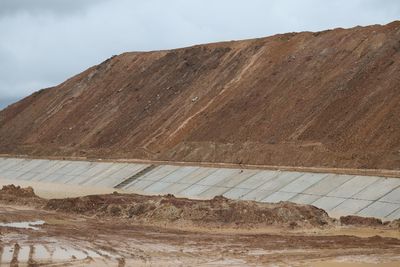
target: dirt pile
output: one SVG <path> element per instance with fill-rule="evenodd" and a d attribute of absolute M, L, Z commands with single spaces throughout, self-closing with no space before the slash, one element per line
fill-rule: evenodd
<path fill-rule="evenodd" d="M 359 27 L 318 32 L 289 33 L 258 39 L 202 45 L 176 50 L 121 54 L 93 67 L 55 87 L 37 92 L 0 112 L 0 153 L 39 155 L 52 155 L 220 162 L 325 167 L 381 168 L 394 169 L 400 167 L 400 95 L 398 91 L 400 80 L 400 21 L 383 26 Z"/>
<path fill-rule="evenodd" d="M 326 212 L 313 206 L 303 205 L 299 205 L 287 202 L 276 204 L 259 203 L 251 201 L 239 201 L 227 199 L 223 197 L 216 197 L 210 200 L 193 200 L 182 198 L 176 198 L 172 195 L 162 196 L 144 196 L 132 194 L 127 195 L 123 194 L 113 194 L 111 195 L 105 195 L 87 196 L 78 198 L 58 199 L 49 200 L 45 208 L 51 210 L 89 215 L 118 217 L 131 219 L 138 222 L 151 222 L 155 223 L 170 222 L 177 224 L 192 224 L 196 226 L 218 226 L 241 227 L 264 226 L 295 227 L 321 227 L 331 225 L 333 221 Z"/>
<path fill-rule="evenodd" d="M 365 217 L 355 216 L 349 215 L 351 216 L 344 216 L 340 217 L 340 223 L 343 225 L 363 226 L 369 226 L 371 227 L 382 226 L 383 224 L 382 220 L 381 220 L 377 218 L 369 217 Z"/>
<path fill-rule="evenodd" d="M 0 202 L 7 203 L 25 205 L 31 205 L 38 206 L 42 205 L 47 201 L 36 196 L 32 187 L 21 188 L 20 186 L 16 186 L 12 184 L 12 185 L 4 185 L 0 191 Z"/>

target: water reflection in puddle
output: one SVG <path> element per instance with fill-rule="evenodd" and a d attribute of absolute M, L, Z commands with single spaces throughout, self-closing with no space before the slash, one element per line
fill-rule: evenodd
<path fill-rule="evenodd" d="M 12 262 L 17 262 L 21 264 L 36 262 L 37 263 L 41 263 L 74 262 L 86 260 L 98 259 L 106 257 L 110 260 L 116 261 L 118 258 L 104 251 L 98 252 L 94 250 L 65 245 L 50 244 L 22 245 L 15 244 L 8 246 L 0 247 L 0 266 L 6 265 Z"/>
<path fill-rule="evenodd" d="M 3 227 L 9 227 L 16 228 L 27 229 L 38 230 L 39 228 L 34 226 L 44 225 L 45 221 L 39 220 L 38 221 L 34 221 L 18 222 L 4 223 L 0 223 L 0 226 Z"/>

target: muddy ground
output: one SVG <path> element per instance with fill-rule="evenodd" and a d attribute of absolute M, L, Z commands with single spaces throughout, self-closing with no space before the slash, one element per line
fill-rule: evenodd
<path fill-rule="evenodd" d="M 400 266 L 400 235 L 398 222 L 384 222 L 370 218 L 348 217 L 337 220 L 329 217 L 324 211 L 314 207 L 289 203 L 267 204 L 229 200 L 221 197 L 206 201 L 181 199 L 170 196 L 149 196 L 113 194 L 54 200 L 43 199 L 36 196 L 32 190 L 9 186 L 0 190 L 0 251 L 2 266 L 148 266 L 347 266 Z M 27 223 L 20 225 L 15 222 Z"/>

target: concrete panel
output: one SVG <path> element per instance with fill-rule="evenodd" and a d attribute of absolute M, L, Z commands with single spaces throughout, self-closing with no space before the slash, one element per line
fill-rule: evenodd
<path fill-rule="evenodd" d="M 245 195 L 249 193 L 252 189 L 244 188 L 234 188 L 230 189 L 222 195 L 224 196 L 231 199 L 240 199 Z"/>
<path fill-rule="evenodd" d="M 0 170 L 2 165 L 2 164 L 6 162 L 7 159 L 5 158 L 1 158 L 0 156 Z"/>
<path fill-rule="evenodd" d="M 114 165 L 113 163 L 96 163 L 93 165 L 88 169 L 80 174 L 81 176 L 88 177 L 92 177 L 102 173 L 106 171 Z"/>
<path fill-rule="evenodd" d="M 112 163 L 103 163 L 101 164 L 97 164 L 91 168 L 84 172 L 80 175 L 81 179 L 79 179 L 78 184 L 83 185 L 89 185 L 94 184 L 97 180 L 98 182 L 99 178 L 98 176 L 103 174 L 113 167 L 115 165 Z"/>
<path fill-rule="evenodd" d="M 69 161 L 67 164 L 60 168 L 54 171 L 55 173 L 62 174 L 69 174 L 76 170 L 80 165 L 79 162 Z"/>
<path fill-rule="evenodd" d="M 3 175 L 1 176 L 7 179 L 14 180 L 18 180 L 18 177 L 22 176 L 22 175 L 26 173 L 18 171 L 10 170 L 6 170 L 8 171 L 3 171 L 1 175 Z"/>
<path fill-rule="evenodd" d="M 94 175 L 94 179 L 90 180 L 90 182 L 86 182 L 85 185 L 102 186 L 102 184 L 109 182 L 115 183 L 118 182 L 118 179 L 115 179 L 113 175 L 127 166 L 126 164 L 116 163 L 115 162 L 112 166 L 103 172 L 98 174 L 95 177 Z"/>
<path fill-rule="evenodd" d="M 370 205 L 358 212 L 357 215 L 371 217 L 377 217 L 381 218 L 385 217 L 389 215 L 400 207 L 400 205 L 398 204 L 394 204 L 376 201 L 377 202 L 374 202 Z"/>
<path fill-rule="evenodd" d="M 6 165 L 5 163 L 4 170 L 10 170 L 15 171 L 17 167 L 15 166 L 22 164 L 26 164 L 27 160 L 23 159 L 10 159 Z"/>
<path fill-rule="evenodd" d="M 45 170 L 45 172 L 50 173 L 54 173 L 61 168 L 62 168 L 68 164 L 70 162 L 68 161 L 60 161 L 59 160 L 55 161 L 55 164 L 54 164 L 50 167 Z"/>
<path fill-rule="evenodd" d="M 235 187 L 242 182 L 248 179 L 254 175 L 258 173 L 258 171 L 256 170 L 240 170 L 237 174 L 226 178 L 217 184 L 215 185 L 218 186 L 231 188 Z"/>
<path fill-rule="evenodd" d="M 326 174 L 321 174 L 305 173 L 305 174 L 301 176 L 281 189 L 280 190 L 280 191 L 285 192 L 289 192 L 300 193 L 304 191 L 315 184 L 320 181 L 328 175 Z"/>
<path fill-rule="evenodd" d="M 178 182 L 182 179 L 187 176 L 189 176 L 195 172 L 196 171 L 200 169 L 200 167 L 197 167 L 185 166 L 177 169 L 164 177 L 159 181 L 163 182 L 174 183 Z"/>
<path fill-rule="evenodd" d="M 62 175 L 64 176 L 60 179 L 61 183 L 66 184 L 67 182 L 68 181 L 76 178 L 76 176 L 70 175 L 66 174 L 68 175 Z"/>
<path fill-rule="evenodd" d="M 2 158 L 2 161 L 0 163 L 0 170 L 5 170 L 4 168 L 9 164 L 13 162 L 16 159 L 10 158 Z"/>
<path fill-rule="evenodd" d="M 208 189 L 200 194 L 199 195 L 199 196 L 207 198 L 213 198 L 213 197 L 222 195 L 226 192 L 232 188 L 213 186 Z"/>
<path fill-rule="evenodd" d="M 58 173 L 54 173 L 50 176 L 48 176 L 47 180 L 51 182 L 56 183 L 62 184 L 66 182 L 69 178 L 67 180 L 66 175 L 67 174 Z"/>
<path fill-rule="evenodd" d="M 381 198 L 380 197 L 379 201 L 395 203 L 400 204 L 400 190 L 399 186 Z"/>
<path fill-rule="evenodd" d="M 131 177 L 145 168 L 150 165 L 144 165 L 136 164 L 133 166 L 129 166 L 129 165 L 121 169 L 114 173 L 110 174 L 108 178 L 102 180 L 96 184 L 96 186 L 113 187 L 119 184 L 123 181 Z"/>
<path fill-rule="evenodd" d="M 159 181 L 166 176 L 180 168 L 179 166 L 167 165 L 162 165 L 164 166 L 160 166 L 140 177 L 138 178 L 141 180 Z"/>
<path fill-rule="evenodd" d="M 377 200 L 390 192 L 395 188 L 400 186 L 400 179 L 396 178 L 381 178 L 376 182 L 370 185 L 352 197 L 358 199 L 373 200 Z"/>
<path fill-rule="evenodd" d="M 259 171 L 256 174 L 243 181 L 234 187 L 237 187 L 235 188 L 253 189 L 257 188 L 268 181 L 276 177 L 280 172 L 276 171 Z"/>
<path fill-rule="evenodd" d="M 30 171 L 42 174 L 40 173 L 45 173 L 49 174 L 53 172 L 54 172 L 54 166 L 59 165 L 59 162 L 61 161 L 46 161 L 45 163 L 35 167 L 35 168 Z M 32 179 L 36 180 L 38 179 L 34 178 Z"/>
<path fill-rule="evenodd" d="M 240 171 L 241 170 L 233 169 L 219 169 L 215 172 L 214 172 L 208 176 L 198 182 L 197 183 L 197 184 L 207 186 L 212 186 L 217 184 L 229 177 L 231 177 L 239 173 Z"/>
<path fill-rule="evenodd" d="M 288 201 L 294 202 L 300 204 L 310 204 L 314 202 L 320 198 L 322 197 L 318 195 L 304 194 L 300 193 L 289 199 Z"/>
<path fill-rule="evenodd" d="M 96 164 L 100 164 L 99 163 L 89 162 L 76 162 L 74 165 L 75 167 L 73 171 L 69 172 L 69 175 L 81 175 L 86 171 L 87 171 Z"/>
<path fill-rule="evenodd" d="M 39 173 L 38 173 L 33 177 L 29 180 L 32 181 L 39 181 L 43 180 L 50 175 L 52 174 L 45 172 L 41 172 Z"/>
<path fill-rule="evenodd" d="M 375 182 L 380 179 L 379 177 L 367 176 L 354 176 L 354 177 L 337 188 L 328 193 L 327 196 L 335 197 L 350 198 L 367 187 Z"/>
<path fill-rule="evenodd" d="M 280 172 L 275 178 L 271 179 L 265 183 L 258 187 L 260 188 L 260 189 L 272 191 L 277 191 L 284 187 L 295 180 L 299 177 L 303 175 L 303 173 L 297 172 Z"/>
<path fill-rule="evenodd" d="M 3 164 L 1 169 L 4 171 L 8 170 L 13 167 L 19 164 L 20 164 L 26 160 L 22 159 L 9 159 Z"/>
<path fill-rule="evenodd" d="M 26 172 L 32 171 L 35 168 L 39 166 L 47 163 L 49 161 L 41 160 L 33 160 L 25 164 L 20 168 L 19 167 L 19 171 L 27 173 Z"/>
<path fill-rule="evenodd" d="M 190 174 L 191 175 L 186 176 L 179 180 L 179 183 L 188 184 L 194 184 L 198 182 L 208 176 L 212 174 L 218 170 L 217 168 L 199 168 L 199 169 Z"/>
<path fill-rule="evenodd" d="M 163 182 L 158 181 L 153 183 L 147 187 L 146 186 L 143 190 L 146 192 L 151 193 L 157 193 L 168 192 L 164 189 L 171 185 L 173 183 Z"/>
<path fill-rule="evenodd" d="M 10 165 L 6 170 L 15 171 L 20 171 L 20 169 L 21 169 L 31 162 L 31 160 L 29 160 L 23 159 L 25 160 L 18 161 L 18 163 Z"/>
<path fill-rule="evenodd" d="M 194 184 L 196 185 L 192 185 L 181 192 L 180 193 L 181 195 L 186 196 L 198 196 L 203 192 L 209 189 L 211 187 L 209 186 L 202 185 Z"/>
<path fill-rule="evenodd" d="M 241 199 L 245 200 L 249 200 L 260 201 L 264 199 L 275 192 L 276 191 L 263 189 L 262 188 L 258 188 L 256 189 L 251 191 L 243 196 Z"/>
<path fill-rule="evenodd" d="M 393 220 L 400 219 L 400 205 L 399 208 L 394 211 L 385 217 L 385 219 L 389 220 Z"/>
<path fill-rule="evenodd" d="M 317 183 L 313 185 L 304 191 L 302 192 L 304 193 L 314 195 L 318 195 L 323 196 L 327 194 L 343 184 L 349 180 L 353 178 L 353 176 L 349 175 L 340 175 L 330 174 Z"/>
<path fill-rule="evenodd" d="M 144 189 L 154 183 L 155 183 L 155 181 L 147 180 L 136 180 L 131 184 L 123 188 L 126 190 L 131 191 L 138 191 L 136 190 L 144 191 Z"/>
<path fill-rule="evenodd" d="M 285 192 L 275 192 L 262 200 L 262 202 L 272 203 L 276 203 L 282 201 L 287 201 L 292 198 L 296 195 L 297 195 L 297 193 Z"/>
<path fill-rule="evenodd" d="M 355 214 L 365 208 L 373 202 L 373 201 L 364 200 L 352 199 L 348 199 L 343 202 L 333 209 L 331 211 L 332 214 L 344 215 Z"/>
<path fill-rule="evenodd" d="M 25 173 L 17 179 L 21 180 L 25 180 L 29 181 L 31 180 L 38 175 L 40 174 L 33 172 L 25 172 Z"/>
<path fill-rule="evenodd" d="M 325 211 L 329 211 L 335 208 L 347 199 L 344 198 L 330 197 L 322 197 L 320 198 L 311 204 L 315 206 L 325 210 Z"/>
<path fill-rule="evenodd" d="M 146 168 L 150 166 L 151 165 L 143 164 L 130 164 L 112 174 L 110 177 L 114 178 L 125 177 L 123 178 L 128 178 L 132 176 Z"/>

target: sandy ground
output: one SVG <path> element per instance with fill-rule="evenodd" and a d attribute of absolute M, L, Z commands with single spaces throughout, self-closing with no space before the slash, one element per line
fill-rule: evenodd
<path fill-rule="evenodd" d="M 70 203 L 71 199 L 51 201 L 29 197 L 30 191 L 25 191 L 14 201 L 1 192 L 0 217 L 0 257 L 1 266 L 173 266 L 325 266 L 337 267 L 380 266 L 394 267 L 400 266 L 400 232 L 398 228 L 391 228 L 384 226 L 340 226 L 331 224 L 323 227 L 296 227 L 292 229 L 283 226 L 245 227 L 234 228 L 227 224 L 221 224 L 217 227 L 198 226 L 186 224 L 154 224 L 152 220 L 139 222 L 122 216 L 110 216 L 98 212 L 97 207 L 94 214 L 88 209 L 80 214 L 75 211 L 83 208 L 82 203 L 74 202 L 80 208 L 65 212 L 48 209 L 58 204 L 61 209 L 68 206 L 64 203 Z M 121 195 L 103 195 L 103 198 L 114 200 Z M 16 222 L 22 223 L 26 228 L 17 228 Z M 87 198 L 72 199 L 81 202 Z M 172 198 L 173 202 L 179 204 L 179 200 Z M 99 205 L 94 202 L 89 202 L 92 206 Z M 215 202 L 210 202 L 211 206 L 217 206 Z M 147 197 L 143 197 L 143 204 Z M 47 203 L 46 207 L 40 205 Z"/>

